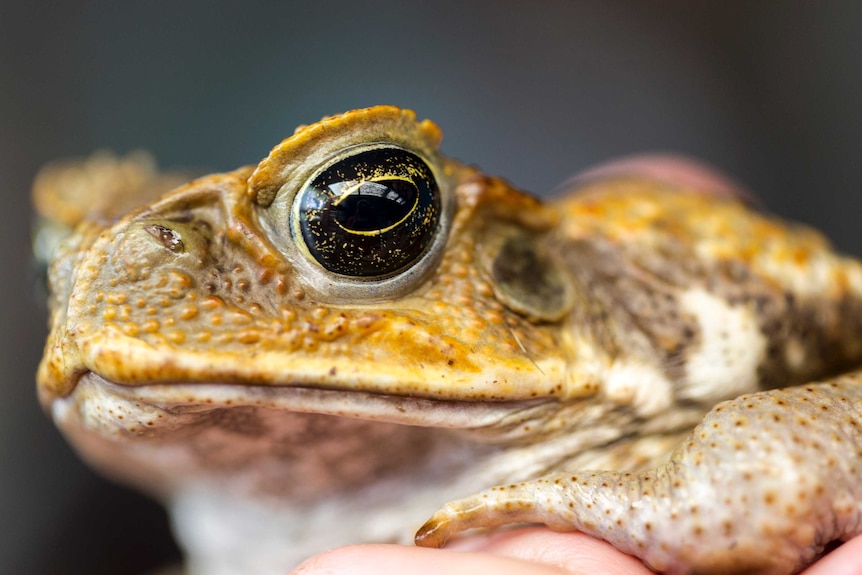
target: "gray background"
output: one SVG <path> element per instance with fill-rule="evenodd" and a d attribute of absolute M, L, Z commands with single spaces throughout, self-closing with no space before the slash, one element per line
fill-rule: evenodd
<path fill-rule="evenodd" d="M 20 2 L 0 3 L 0 243 L 3 247 L 0 348 L 0 573 L 138 573 L 175 556 L 162 512 L 143 498 L 100 480 L 79 463 L 35 403 L 33 376 L 45 333 L 45 316 L 29 265 L 29 184 L 39 165 L 56 157 L 83 155 L 99 147 L 152 149 L 162 164 L 223 170 L 258 161 L 297 124 L 349 109 L 383 102 L 409 107 L 443 126 L 445 151 L 540 194 L 589 165 L 621 155 L 648 150 L 672 150 L 704 158 L 725 169 L 757 193 L 774 212 L 823 227 L 842 249 L 860 254 L 859 211 L 862 200 L 862 115 L 862 2 L 657 2 L 495 1 L 375 2 L 324 1 L 308 2 Z"/>

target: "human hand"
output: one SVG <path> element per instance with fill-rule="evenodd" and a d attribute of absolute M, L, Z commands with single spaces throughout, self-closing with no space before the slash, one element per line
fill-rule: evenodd
<path fill-rule="evenodd" d="M 635 558 L 619 552 L 609 544 L 580 533 L 557 533 L 545 528 L 532 527 L 467 538 L 454 542 L 445 549 L 430 549 L 392 545 L 359 545 L 340 548 L 311 558 L 294 571 L 294 575 L 332 575 L 338 573 L 356 575 L 390 573 L 420 575 L 445 573 L 449 575 L 475 575 L 483 573 L 493 573 L 499 575 L 550 575 L 569 574 L 648 575 L 653 573 Z"/>
<path fill-rule="evenodd" d="M 393 573 L 415 575 L 474 575 L 488 573 L 499 575 L 592 575 L 599 573 L 606 575 L 652 575 L 652 571 L 635 558 L 620 552 L 607 543 L 580 533 L 557 533 L 545 528 L 533 527 L 468 538 L 457 542 L 446 549 L 430 549 L 392 545 L 359 545 L 340 548 L 313 557 L 297 568 L 292 575 L 378 575 L 382 573 Z M 800 575 L 854 575 L 862 572 L 862 536 L 844 544 L 806 570 Z"/>

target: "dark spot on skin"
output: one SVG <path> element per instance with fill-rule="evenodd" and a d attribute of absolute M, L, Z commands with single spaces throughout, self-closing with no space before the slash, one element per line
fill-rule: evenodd
<path fill-rule="evenodd" d="M 266 432 L 266 428 L 254 408 L 234 407 L 233 408 L 217 409 L 210 412 L 201 418 L 198 424 L 204 427 L 216 427 L 233 434 L 251 437 L 259 437 Z M 213 403 L 209 400 L 204 403 Z"/>
<path fill-rule="evenodd" d="M 160 241 L 165 248 L 175 253 L 182 253 L 184 250 L 184 244 L 178 233 L 164 226 L 157 224 L 153 224 L 144 227 L 144 230 L 156 239 Z"/>

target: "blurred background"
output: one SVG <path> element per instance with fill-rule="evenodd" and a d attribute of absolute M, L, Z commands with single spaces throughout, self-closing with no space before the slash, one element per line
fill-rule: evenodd
<path fill-rule="evenodd" d="M 444 151 L 540 194 L 592 164 L 641 151 L 676 151 L 708 160 L 736 177 L 777 213 L 821 227 L 843 250 L 862 255 L 860 212 L 862 205 L 862 2 L 666 2 L 543 0 L 494 0 L 265 2 L 261 1 L 80 1 L 58 2 L 3 0 L 0 10 L 0 244 L 4 249 L 0 295 L 0 574 L 137 574 L 177 558 L 163 511 L 144 498 L 101 480 L 80 464 L 36 403 L 33 378 L 45 334 L 45 315 L 30 263 L 30 182 L 41 164 L 58 157 L 87 155 L 96 148 L 152 150 L 162 166 L 190 166 L 222 171 L 259 160 L 297 125 L 349 109 L 385 102 L 411 108 L 444 128 Z"/>

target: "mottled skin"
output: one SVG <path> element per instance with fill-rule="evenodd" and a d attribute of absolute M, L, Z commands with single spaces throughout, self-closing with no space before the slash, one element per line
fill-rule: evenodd
<path fill-rule="evenodd" d="M 336 545 L 364 541 L 402 541 L 442 504 L 452 499 L 419 530 L 417 543 L 434 547 L 467 528 L 531 521 L 596 535 L 661 571 L 794 573 L 817 558 L 826 544 L 861 532 L 860 385 L 851 370 L 862 362 L 862 266 L 833 253 L 821 235 L 750 209 L 740 201 L 631 177 L 580 182 L 575 190 L 547 204 L 438 153 L 440 134 L 435 125 L 396 108 L 380 107 L 347 113 L 298 130 L 257 166 L 201 178 L 154 200 L 137 191 L 119 190 L 124 206 L 139 198 L 140 208 L 125 215 L 110 207 L 70 215 L 62 171 L 37 186 L 42 215 L 74 230 L 53 253 L 51 331 L 38 377 L 40 399 L 82 455 L 104 472 L 162 498 L 173 510 L 176 530 L 194 573 L 282 573 L 305 556 Z M 426 160 L 441 189 L 440 227 L 420 261 L 388 278 L 356 278 L 328 274 L 302 249 L 290 224 L 295 194 L 324 166 L 360 147 L 382 143 L 405 149 Z"/>

